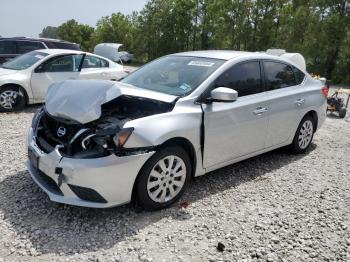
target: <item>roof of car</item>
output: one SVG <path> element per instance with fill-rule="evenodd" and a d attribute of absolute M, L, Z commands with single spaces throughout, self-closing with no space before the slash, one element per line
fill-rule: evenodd
<path fill-rule="evenodd" d="M 184 52 L 175 54 L 175 55 L 184 56 L 189 56 L 198 57 L 209 58 L 218 59 L 229 60 L 235 58 L 239 56 L 245 55 L 252 54 L 251 52 L 235 51 L 225 50 L 208 50 L 204 51 L 196 51 Z"/>
<path fill-rule="evenodd" d="M 86 53 L 88 52 L 84 52 L 79 50 L 61 49 L 37 49 L 39 50 L 35 50 L 33 51 L 46 53 L 50 55 L 59 54 L 77 54 Z"/>
<path fill-rule="evenodd" d="M 67 41 L 58 39 L 44 38 L 40 38 L 22 37 L 0 37 L 0 40 L 17 40 L 21 41 L 22 40 L 38 42 L 55 42 L 71 44 L 76 44 Z"/>

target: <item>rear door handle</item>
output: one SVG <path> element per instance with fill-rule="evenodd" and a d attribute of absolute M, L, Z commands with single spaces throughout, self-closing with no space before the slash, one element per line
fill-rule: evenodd
<path fill-rule="evenodd" d="M 297 106 L 301 106 L 305 103 L 305 99 L 297 99 L 295 103 L 296 103 Z"/>
<path fill-rule="evenodd" d="M 256 115 L 261 115 L 268 111 L 268 109 L 263 107 L 259 107 L 257 108 L 252 112 Z"/>

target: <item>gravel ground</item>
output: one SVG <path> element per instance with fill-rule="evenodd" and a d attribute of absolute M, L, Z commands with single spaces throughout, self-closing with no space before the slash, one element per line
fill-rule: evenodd
<path fill-rule="evenodd" d="M 182 208 L 178 205 L 166 210 L 151 213 L 141 212 L 131 205 L 105 210 L 98 210 L 61 205 L 49 201 L 48 197 L 36 186 L 25 169 L 26 153 L 25 138 L 35 107 L 31 107 L 22 113 L 0 114 L 0 160 L 0 261 L 205 261 L 350 261 L 350 123 L 332 116 L 328 118 L 324 126 L 316 135 L 310 150 L 307 154 L 295 156 L 282 149 L 224 168 L 194 180 L 188 191 L 181 200 Z M 222 252 L 217 249 L 219 241 L 222 245 Z"/>

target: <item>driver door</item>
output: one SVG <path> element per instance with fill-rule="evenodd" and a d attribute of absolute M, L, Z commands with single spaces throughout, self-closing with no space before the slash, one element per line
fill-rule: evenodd
<path fill-rule="evenodd" d="M 69 54 L 67 55 L 62 55 L 56 56 L 47 60 L 40 65 L 32 72 L 31 79 L 31 85 L 32 91 L 36 101 L 44 101 L 48 88 L 53 83 L 70 79 L 78 79 L 80 74 L 81 65 L 83 58 L 84 54 Z"/>
<path fill-rule="evenodd" d="M 234 66 L 222 74 L 214 83 L 212 88 L 221 87 L 232 88 L 238 92 L 238 99 L 234 102 L 227 103 L 217 102 L 203 105 L 205 137 L 204 138 L 204 158 L 203 162 L 204 168 L 209 168 L 222 163 L 256 152 L 265 148 L 268 126 L 268 116 L 267 107 L 269 100 L 266 94 L 263 90 L 261 74 L 261 69 L 259 61 L 249 61 Z"/>

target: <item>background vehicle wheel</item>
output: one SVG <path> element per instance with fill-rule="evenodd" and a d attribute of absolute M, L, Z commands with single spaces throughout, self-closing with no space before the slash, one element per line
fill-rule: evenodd
<path fill-rule="evenodd" d="M 298 154 L 303 153 L 308 149 L 312 142 L 315 130 L 315 126 L 313 118 L 309 116 L 305 116 L 299 125 L 293 140 L 293 142 L 290 147 L 293 152 Z"/>
<path fill-rule="evenodd" d="M 340 108 L 339 113 L 339 117 L 341 118 L 345 118 L 347 111 L 345 107 L 341 107 L 343 108 Z"/>
<path fill-rule="evenodd" d="M 0 111 L 5 112 L 9 112 L 22 110 L 25 106 L 26 104 L 26 99 L 25 95 L 21 89 L 21 88 L 14 86 L 6 86 L 4 87 L 0 87 Z"/>
<path fill-rule="evenodd" d="M 188 154 L 180 147 L 175 146 L 165 148 L 158 151 L 149 159 L 141 170 L 138 178 L 136 182 L 136 199 L 138 204 L 146 210 L 157 210 L 168 207 L 178 200 L 184 192 L 190 180 L 191 174 L 191 163 Z"/>

